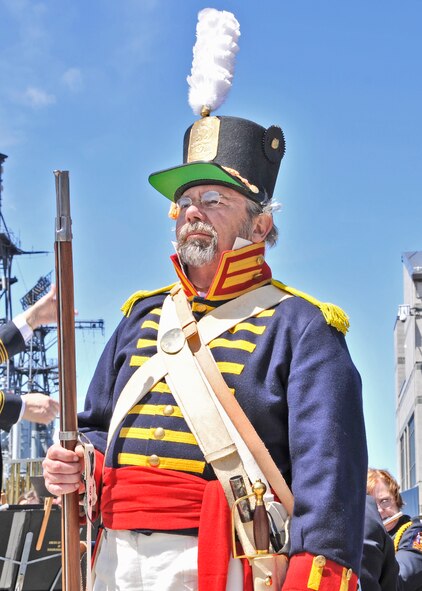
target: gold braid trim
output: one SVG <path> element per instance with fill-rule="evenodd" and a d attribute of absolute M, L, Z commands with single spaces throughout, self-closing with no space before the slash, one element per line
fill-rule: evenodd
<path fill-rule="evenodd" d="M 412 521 L 409 521 L 401 526 L 397 532 L 394 538 L 394 547 L 396 553 L 398 551 L 398 547 L 405 531 L 412 525 Z"/>
<path fill-rule="evenodd" d="M 249 182 L 246 178 L 242 177 L 238 171 L 229 167 L 223 166 L 221 167 L 228 173 L 237 178 L 245 185 L 249 188 L 249 190 L 255 193 L 259 192 L 258 188 L 254 185 Z"/>
<path fill-rule="evenodd" d="M 141 290 L 136 292 L 129 297 L 126 301 L 121 308 L 125 316 L 129 316 L 135 303 L 140 300 L 169 291 L 175 284 L 175 283 L 158 289 L 153 291 Z"/>
<path fill-rule="evenodd" d="M 281 289 L 295 296 L 303 298 L 320 309 L 327 323 L 332 326 L 345 335 L 348 330 L 350 325 L 348 316 L 341 308 L 331 303 L 321 302 L 315 298 L 305 293 L 276 280 L 272 280 L 272 284 Z"/>
<path fill-rule="evenodd" d="M 227 172 L 233 176 L 237 177 L 240 180 L 247 186 L 250 186 L 250 184 L 248 180 L 240 175 L 240 173 L 236 170 L 232 168 L 224 166 L 221 167 Z"/>

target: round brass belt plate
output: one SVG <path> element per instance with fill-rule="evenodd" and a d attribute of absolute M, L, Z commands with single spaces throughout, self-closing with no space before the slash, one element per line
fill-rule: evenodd
<path fill-rule="evenodd" d="M 183 348 L 185 341 L 185 337 L 181 328 L 175 328 L 166 332 L 161 339 L 160 344 L 162 350 L 166 353 L 171 354 L 175 354 L 179 352 Z"/>

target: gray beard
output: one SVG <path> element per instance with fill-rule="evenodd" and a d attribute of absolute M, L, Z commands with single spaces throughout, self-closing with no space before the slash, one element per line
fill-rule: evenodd
<path fill-rule="evenodd" d="M 181 231 L 178 238 L 177 252 L 182 263 L 194 267 L 200 267 L 212 262 L 217 252 L 217 246 L 218 236 L 212 225 L 201 222 L 197 222 L 186 226 Z M 252 223 L 250 219 L 246 219 L 239 230 L 238 236 L 250 240 L 252 229 Z M 193 230 L 205 231 L 212 234 L 211 240 L 199 238 L 191 239 L 185 243 L 185 236 Z"/>
<path fill-rule="evenodd" d="M 179 257 L 182 263 L 193 267 L 199 267 L 211 263 L 216 255 L 217 249 L 217 236 L 216 234 L 212 237 L 211 241 L 203 239 L 192 239 L 188 242 L 181 245 L 179 243 L 177 250 Z"/>

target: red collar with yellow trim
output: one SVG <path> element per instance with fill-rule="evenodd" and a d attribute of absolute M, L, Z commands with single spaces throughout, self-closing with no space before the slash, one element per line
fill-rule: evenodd
<path fill-rule="evenodd" d="M 229 300 L 239 296 L 251 290 L 262 286 L 270 282 L 272 277 L 271 269 L 265 261 L 265 244 L 263 243 L 251 244 L 237 250 L 224 251 L 221 256 L 218 268 L 205 298 L 207 300 Z M 180 263 L 178 256 L 174 254 L 171 258 L 186 295 L 189 298 L 199 295 L 197 291 L 186 275 Z"/>

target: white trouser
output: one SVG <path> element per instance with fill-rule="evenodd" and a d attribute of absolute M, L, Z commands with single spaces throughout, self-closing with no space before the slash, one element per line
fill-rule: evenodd
<path fill-rule="evenodd" d="M 137 532 L 116 530 L 105 530 L 102 537 L 101 545 L 96 562 L 94 591 L 196 591 L 198 587 L 197 574 L 197 555 L 198 537 L 190 536 L 162 533 L 154 533 L 149 536 Z M 241 561 L 230 559 L 226 591 L 243 591 L 243 577 Z M 212 549 L 209 556 L 212 561 Z"/>

